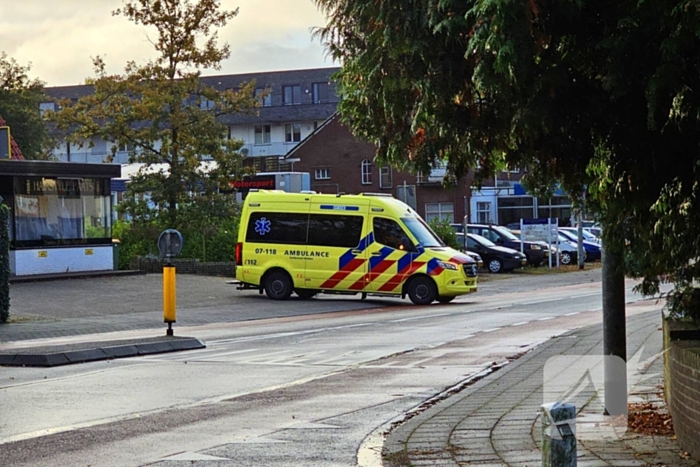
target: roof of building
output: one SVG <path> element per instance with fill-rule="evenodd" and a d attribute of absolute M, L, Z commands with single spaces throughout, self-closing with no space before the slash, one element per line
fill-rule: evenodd
<path fill-rule="evenodd" d="M 320 132 L 331 122 L 341 117 L 337 111 L 332 114 L 320 125 L 316 128 L 291 150 L 286 154 L 285 158 L 288 159 L 294 157 L 295 153 L 298 151 Z"/>
<path fill-rule="evenodd" d="M 229 89 L 236 89 L 252 81 L 256 81 L 256 87 L 270 89 L 271 105 L 258 108 L 256 112 L 249 114 L 231 114 L 220 117 L 221 122 L 228 125 L 238 125 L 255 123 L 324 120 L 332 115 L 336 110 L 339 99 L 335 91 L 335 84 L 332 80 L 332 75 L 341 69 L 339 67 L 320 68 L 250 73 L 206 76 L 200 78 L 201 83 L 215 88 L 221 91 Z M 93 85 L 74 85 L 70 86 L 47 87 L 45 90 L 47 95 L 55 99 L 71 99 L 76 100 L 92 93 Z M 293 86 L 297 85 L 301 87 L 301 102 L 290 105 L 283 105 L 282 86 Z M 329 84 L 329 91 L 323 100 L 319 103 L 313 103 L 312 96 L 313 84 Z"/>
<path fill-rule="evenodd" d="M 24 160 L 24 158 L 21 150 L 14 138 L 10 132 L 11 149 L 10 154 L 10 159 L 15 160 Z M 4 119 L 0 115 L 0 127 L 7 125 Z"/>
<path fill-rule="evenodd" d="M 69 177 L 83 178 L 87 177 L 94 178 L 115 178 L 119 176 L 121 168 L 118 164 L 62 162 L 50 161 L 23 160 L 12 163 L 8 162 L 0 164 L 0 175 L 39 177 L 46 176 Z"/>

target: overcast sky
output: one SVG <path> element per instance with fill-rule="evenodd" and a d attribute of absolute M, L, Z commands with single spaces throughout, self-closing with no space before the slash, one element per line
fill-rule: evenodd
<path fill-rule="evenodd" d="M 0 49 L 23 65 L 31 64 L 30 76 L 42 80 L 49 86 L 82 84 L 86 78 L 94 76 L 91 58 L 98 55 L 104 57 L 109 73 L 122 73 L 127 60 L 135 60 L 138 64 L 156 56 L 153 47 L 148 41 L 149 31 L 140 25 L 135 25 L 122 16 L 112 16 L 111 12 L 123 4 L 123 0 L 0 0 Z M 219 33 L 220 42 L 229 42 L 232 51 L 231 57 L 222 63 L 221 71 L 207 70 L 204 75 L 297 69 L 336 66 L 326 54 L 318 39 L 311 39 L 311 28 L 326 25 L 324 16 L 311 0 L 221 0 L 222 9 L 229 10 L 239 7 L 239 15 L 231 20 Z M 157 37 L 150 31 L 150 37 Z"/>

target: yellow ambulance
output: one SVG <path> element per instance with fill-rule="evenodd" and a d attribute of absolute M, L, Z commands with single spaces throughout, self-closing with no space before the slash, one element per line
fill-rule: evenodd
<path fill-rule="evenodd" d="M 477 266 L 470 257 L 445 245 L 414 210 L 399 200 L 384 194 L 337 195 L 309 193 L 288 193 L 281 191 L 251 190 L 244 201 L 236 246 L 236 277 L 240 288 L 263 290 L 270 299 L 285 300 L 293 293 L 304 300 L 320 293 L 353 294 L 409 297 L 414 304 L 424 305 L 436 301 L 447 304 L 457 296 L 477 292 Z"/>

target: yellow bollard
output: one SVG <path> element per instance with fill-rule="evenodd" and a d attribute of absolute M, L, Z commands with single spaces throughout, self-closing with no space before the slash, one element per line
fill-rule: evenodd
<path fill-rule="evenodd" d="M 175 266 L 163 266 L 163 300 L 164 322 L 169 324 L 166 333 L 167 336 L 173 336 L 172 323 L 176 322 L 176 270 Z"/>

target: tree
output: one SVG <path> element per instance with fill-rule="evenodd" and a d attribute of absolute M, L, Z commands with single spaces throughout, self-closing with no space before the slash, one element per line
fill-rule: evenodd
<path fill-rule="evenodd" d="M 539 171 L 538 179 L 557 180 L 575 197 L 587 187 L 586 206 L 595 210 L 602 223 L 608 252 L 632 251 L 636 261 L 627 264 L 628 273 L 644 278 L 643 292 L 656 292 L 661 280 L 677 281 L 671 301 L 674 311 L 700 315 L 700 296 L 691 285 L 700 275 L 698 232 L 682 227 L 700 225 L 698 150 L 700 146 L 700 99 L 699 48 L 700 5 L 686 0 L 553 2 L 541 0 L 485 0 L 424 2 L 416 0 L 315 0 L 330 18 L 327 26 L 317 31 L 333 57 L 344 63 L 338 77 L 343 97 L 339 108 L 344 121 L 357 134 L 377 144 L 379 160 L 422 171 L 442 160 L 456 176 L 475 169 L 478 180 L 490 176 L 499 163 Z"/>
<path fill-rule="evenodd" d="M 125 16 L 129 21 L 157 29 L 157 38 L 153 43 L 158 56 L 144 65 L 128 62 L 124 75 L 107 75 L 104 62 L 100 57 L 93 59 L 96 76 L 90 83 L 94 92 L 74 103 L 67 100 L 61 101 L 62 110 L 51 116 L 60 129 L 70 131 L 71 140 L 78 143 L 96 137 L 113 142 L 112 155 L 120 145 L 130 147 L 130 161 L 145 164 L 141 173 L 131 179 L 124 202 L 119 206 L 137 222 L 157 220 L 172 228 L 190 225 L 205 208 L 217 213 L 233 209 L 231 197 L 219 195 L 219 188 L 241 171 L 240 141 L 228 139 L 226 127 L 216 119 L 223 114 L 249 112 L 255 107 L 254 83 L 249 83 L 236 90 L 219 91 L 200 82 L 201 69 L 220 69 L 220 62 L 230 56 L 229 44 L 219 45 L 216 30 L 237 15 L 237 11 L 219 11 L 219 0 L 133 0 L 112 13 Z M 202 162 L 208 158 L 215 163 L 204 168 Z M 190 211 L 194 216 L 184 218 L 178 213 Z"/>
<path fill-rule="evenodd" d="M 25 159 L 47 159 L 52 146 L 52 142 L 39 111 L 39 106 L 45 99 L 43 83 L 37 79 L 33 80 L 29 78 L 30 65 L 26 66 L 19 65 L 14 59 L 8 57 L 3 51 L 0 55 L 0 115 L 6 122 Z"/>

